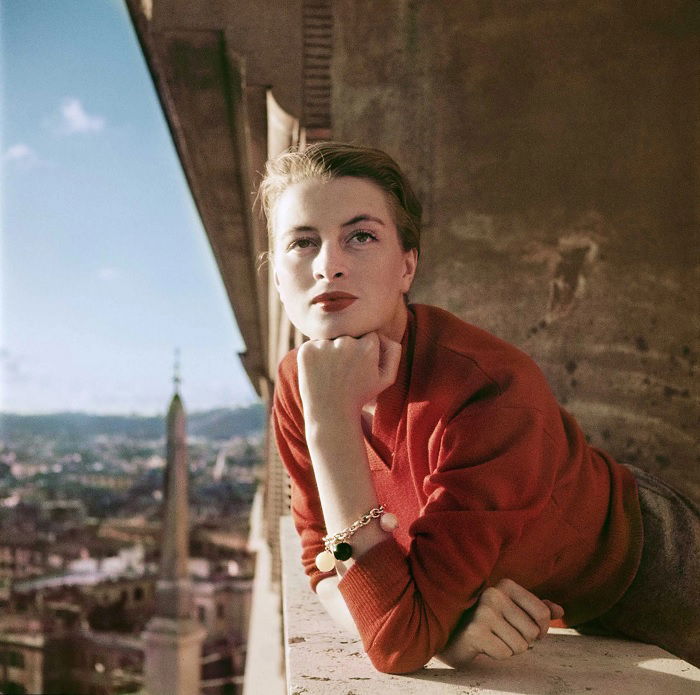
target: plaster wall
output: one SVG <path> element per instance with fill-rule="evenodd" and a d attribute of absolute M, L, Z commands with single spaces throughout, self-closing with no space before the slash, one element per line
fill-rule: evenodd
<path fill-rule="evenodd" d="M 591 441 L 623 461 L 646 467 L 700 500 L 700 453 L 697 442 L 700 402 L 697 380 L 700 327 L 698 223 L 700 139 L 700 5 L 692 0 L 673 0 L 663 3 L 612 0 L 522 1 L 337 0 L 334 4 L 333 138 L 381 146 L 408 170 L 427 209 L 423 251 L 412 300 L 439 305 L 525 349 L 543 369 L 561 403 L 575 414 Z"/>
<path fill-rule="evenodd" d="M 438 304 L 522 347 L 540 363 L 560 401 L 575 414 L 592 441 L 622 460 L 654 471 L 700 500 L 698 356 L 700 352 L 698 233 L 700 133 L 700 4 L 695 0 L 545 0 L 537 3 L 523 0 L 333 0 L 332 131 L 334 138 L 376 145 L 391 152 L 411 175 L 427 212 L 421 265 L 413 300 Z M 195 145 L 179 132 L 182 150 L 190 153 L 188 172 L 219 258 L 245 258 L 243 201 L 227 195 L 237 174 L 229 165 L 246 163 L 232 151 L 223 94 L 230 88 L 221 49 L 257 90 L 270 86 L 275 98 L 287 113 L 301 117 L 302 9 L 315 3 L 232 2 L 193 3 L 182 0 L 150 2 L 152 27 L 171 75 L 171 108 Z M 257 314 L 238 306 L 239 320 L 251 337 Z M 240 264 L 228 263 L 221 272 L 241 275 Z"/>
<path fill-rule="evenodd" d="M 301 99 L 299 89 L 302 67 L 302 0 L 258 0 L 233 3 L 229 0 L 209 0 L 205 2 L 193 2 L 189 0 L 155 0 L 152 10 L 153 28 L 157 31 L 222 31 L 227 43 L 243 61 L 247 85 L 275 85 L 275 98 L 287 112 L 298 115 L 301 109 Z"/>

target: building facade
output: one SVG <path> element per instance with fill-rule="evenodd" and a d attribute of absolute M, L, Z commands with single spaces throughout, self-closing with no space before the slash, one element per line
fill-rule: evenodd
<path fill-rule="evenodd" d="M 265 268 L 258 273 L 258 257 L 266 247 L 264 221 L 250 209 L 264 160 L 291 145 L 329 138 L 381 147 L 395 157 L 412 178 L 425 209 L 421 262 L 411 299 L 438 305 L 522 348 L 538 361 L 560 402 L 577 417 L 592 444 L 605 448 L 619 460 L 642 466 L 700 500 L 700 451 L 693 435 L 700 413 L 695 384 L 699 356 L 698 242 L 700 74 L 696 57 L 700 51 L 699 5 L 691 0 L 631 3 L 616 0 L 527 3 L 510 1 L 320 0 L 191 3 L 184 0 L 127 0 L 131 15 L 246 347 L 242 362 L 261 398 L 269 405 L 279 358 L 301 340 L 285 319 Z M 268 442 L 264 515 L 273 584 L 279 577 L 277 521 L 287 504 L 285 480 L 272 442 Z"/>

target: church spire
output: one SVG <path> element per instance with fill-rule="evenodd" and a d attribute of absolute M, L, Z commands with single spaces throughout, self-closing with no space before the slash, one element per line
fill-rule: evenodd
<path fill-rule="evenodd" d="M 161 556 L 156 591 L 156 610 L 143 635 L 145 646 L 145 686 L 149 695 L 199 695 L 201 674 L 201 646 L 205 633 L 200 624 L 193 619 L 193 592 L 188 570 L 189 515 L 188 496 L 188 465 L 185 410 L 180 396 L 179 351 L 176 351 L 173 383 L 175 392 L 171 400 L 167 416 L 167 437 L 162 514 Z"/>

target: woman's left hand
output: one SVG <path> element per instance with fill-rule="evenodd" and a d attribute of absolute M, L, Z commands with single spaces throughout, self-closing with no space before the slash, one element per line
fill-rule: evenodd
<path fill-rule="evenodd" d="M 470 622 L 453 634 L 444 650 L 436 655 L 443 662 L 455 668 L 463 667 L 477 655 L 483 653 L 495 659 L 504 659 L 523 652 L 532 646 L 536 640 L 542 639 L 546 634 L 551 620 L 561 618 L 564 613 L 562 606 L 547 600 L 542 600 L 512 580 L 502 579 L 496 585 L 485 590 L 470 613 Z"/>
<path fill-rule="evenodd" d="M 305 343 L 299 348 L 297 355 L 300 393 L 307 422 L 311 419 L 320 422 L 358 414 L 364 405 L 372 400 L 395 381 L 401 354 L 401 345 L 373 331 L 359 338 L 342 336 L 332 340 L 312 340 Z"/>

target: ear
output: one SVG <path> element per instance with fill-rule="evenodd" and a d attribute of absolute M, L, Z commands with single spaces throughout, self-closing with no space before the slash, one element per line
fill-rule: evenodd
<path fill-rule="evenodd" d="M 404 272 L 402 276 L 402 289 L 404 294 L 409 291 L 416 273 L 418 260 L 418 254 L 417 249 L 413 248 L 404 252 Z"/>

